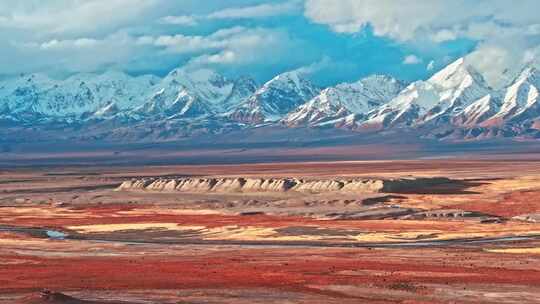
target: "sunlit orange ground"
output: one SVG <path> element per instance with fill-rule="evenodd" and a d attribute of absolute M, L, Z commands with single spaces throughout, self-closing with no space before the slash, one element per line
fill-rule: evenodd
<path fill-rule="evenodd" d="M 132 303 L 144 300 L 162 303 L 283 303 L 285 297 L 294 303 L 537 303 L 540 293 L 540 254 L 489 252 L 493 248 L 540 248 L 540 241 L 510 242 L 498 244 L 462 245 L 425 248 L 335 248 L 313 247 L 170 244 L 133 244 L 79 240 L 49 240 L 17 233 L 0 232 L 0 303 L 32 303 L 24 299 L 45 287 L 83 299 L 119 299 Z M 295 172 L 313 175 L 359 174 L 374 175 L 404 175 L 408 168 L 419 175 L 486 178 L 463 193 L 402 194 L 396 202 L 417 206 L 435 208 L 450 207 L 502 216 L 510 220 L 500 223 L 482 224 L 473 221 L 427 220 L 405 220 L 335 221 L 296 216 L 209 214 L 190 214 L 160 206 L 159 202 L 139 204 L 115 203 L 94 204 L 74 203 L 65 207 L 28 203 L 17 205 L 5 203 L 0 209 L 0 225 L 53 228 L 69 231 L 69 227 L 83 225 L 137 223 L 175 223 L 181 226 L 200 226 L 215 228 L 230 226 L 271 228 L 312 227 L 359 230 L 368 233 L 386 232 L 392 234 L 437 231 L 466 237 L 471 234 L 500 235 L 519 235 L 540 229 L 540 224 L 511 220 L 512 216 L 539 211 L 538 195 L 540 186 L 534 172 L 540 168 L 536 162 L 503 163 L 502 168 L 489 162 L 436 161 L 413 164 L 408 162 L 346 165 L 335 164 L 332 171 L 328 165 L 305 164 L 290 168 L 276 165 L 258 165 L 240 166 L 235 170 L 217 166 L 200 168 L 201 171 L 217 174 L 254 174 L 259 171 L 269 174 L 289 175 Z M 50 187 L 69 187 L 87 184 L 114 183 L 122 176 L 162 173 L 166 174 L 195 172 L 197 167 L 126 169 L 100 169 L 103 175 L 79 179 L 68 176 L 46 177 L 30 170 L 0 174 L 3 179 L 39 179 L 32 182 L 15 182 L 3 187 L 2 199 L 30 195 L 20 190 Z M 57 189 L 43 194 L 31 194 L 55 198 Z M 102 195 L 108 190 L 79 190 L 73 193 L 88 191 Z M 143 241 L 149 231 L 140 231 L 140 237 Z M 102 236 L 116 236 L 114 232 Z M 62 198 L 74 195 L 62 194 Z"/>

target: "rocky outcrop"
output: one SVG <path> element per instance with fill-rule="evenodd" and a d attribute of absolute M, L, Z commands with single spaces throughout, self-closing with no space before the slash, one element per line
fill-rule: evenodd
<path fill-rule="evenodd" d="M 140 180 L 134 180 L 129 183 L 129 188 L 134 189 L 148 189 L 148 188 L 153 182 L 152 180 L 142 179 Z"/>
<path fill-rule="evenodd" d="M 183 179 L 173 180 L 176 184 L 174 190 L 184 192 L 208 192 L 216 185 L 217 181 L 216 179 L 208 178 L 200 178 L 198 179 Z"/>
<path fill-rule="evenodd" d="M 397 179 L 340 178 L 316 179 L 281 178 L 260 178 L 224 177 L 218 178 L 207 177 L 205 178 L 178 178 L 170 179 L 158 178 L 136 179 L 123 182 L 116 190 L 138 190 L 172 192 L 191 192 L 195 193 L 208 192 L 228 193 L 233 192 L 285 192 L 290 191 L 310 193 L 319 193 L 339 191 L 344 192 L 372 193 L 381 192 L 399 192 L 442 184 L 450 182 L 448 178 L 421 178 Z"/>
<path fill-rule="evenodd" d="M 532 213 L 530 214 L 525 214 L 517 216 L 512 217 L 512 219 L 522 221 L 536 223 L 540 223 L 540 213 Z"/>
<path fill-rule="evenodd" d="M 334 180 L 313 180 L 309 181 L 303 181 L 297 184 L 293 189 L 300 192 L 311 192 L 315 193 L 326 192 L 336 191 L 342 189 L 345 183 L 347 183 L 350 181 Z"/>
<path fill-rule="evenodd" d="M 266 178 L 249 178 L 245 180 L 242 190 L 246 192 L 262 192 L 260 191 L 269 192 L 267 191 L 274 192 L 284 192 L 289 190 L 293 188 L 301 182 L 295 179 L 290 179 L 286 178 L 282 179 Z"/>
<path fill-rule="evenodd" d="M 352 180 L 351 182 L 344 184 L 341 190 L 345 191 L 354 192 L 384 192 L 385 184 L 388 189 L 388 184 L 393 181 L 385 181 L 377 179 L 367 179 L 363 180 Z"/>

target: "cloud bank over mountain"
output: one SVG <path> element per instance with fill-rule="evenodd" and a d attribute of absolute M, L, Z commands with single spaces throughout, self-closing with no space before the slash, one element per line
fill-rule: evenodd
<path fill-rule="evenodd" d="M 533 0 L 510 1 L 496 0 L 465 1 L 421 0 L 409 2 L 382 0 L 288 0 L 266 1 L 260 0 L 206 1 L 184 0 L 175 1 L 157 0 L 60 0 L 42 1 L 32 0 L 16 2 L 0 0 L 0 37 L 5 43 L 0 52 L 0 75 L 8 76 L 22 73 L 43 72 L 58 78 L 81 72 L 100 72 L 113 69 L 136 75 L 149 73 L 163 76 L 178 65 L 193 68 L 212 68 L 231 77 L 250 75 L 263 82 L 282 72 L 309 66 L 322 61 L 329 62 L 312 74 L 313 81 L 324 86 L 357 79 L 374 73 L 386 74 L 409 81 L 430 76 L 434 71 L 463 56 L 484 75 L 491 86 L 500 87 L 510 82 L 525 65 L 538 65 L 537 58 L 540 51 L 540 22 L 537 15 L 538 2 Z"/>
<path fill-rule="evenodd" d="M 367 0 L 363 1 L 347 0 L 340 1 L 320 0 L 306 0 L 305 16 L 314 22 L 327 25 L 333 30 L 340 33 L 357 33 L 370 26 L 376 36 L 383 36 L 397 41 L 416 44 L 421 44 L 428 40 L 438 44 L 464 39 L 478 42 L 474 50 L 468 57 L 468 61 L 485 74 L 488 81 L 497 86 L 507 82 L 524 66 L 537 58 L 540 50 L 540 19 L 537 12 L 539 3 L 534 0 L 513 1 L 497 0 L 483 0 L 475 1 L 459 0 L 455 1 L 433 0 L 420 0 L 407 2 L 386 0 Z"/>

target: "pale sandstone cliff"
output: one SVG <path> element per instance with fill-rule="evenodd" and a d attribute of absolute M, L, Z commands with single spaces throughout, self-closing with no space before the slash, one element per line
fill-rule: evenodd
<path fill-rule="evenodd" d="M 337 191 L 370 193 L 379 192 L 397 192 L 443 184 L 451 181 L 446 178 L 426 178 L 392 179 L 346 178 L 318 179 L 278 178 L 270 178 L 214 177 L 204 177 L 200 178 L 152 178 L 131 180 L 123 182 L 116 190 L 136 190 L 153 191 L 176 192 L 192 192 L 196 193 L 207 192 L 229 193 L 232 192 L 284 192 L 291 191 L 313 193 L 320 193 Z"/>

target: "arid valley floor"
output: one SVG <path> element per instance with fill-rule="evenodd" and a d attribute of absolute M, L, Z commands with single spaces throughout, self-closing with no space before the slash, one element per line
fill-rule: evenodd
<path fill-rule="evenodd" d="M 529 157 L 474 159 L 459 158 L 399 161 L 310 162 L 222 165 L 24 167 L 0 170 L 0 303 L 36 304 L 41 303 L 395 303 L 540 303 L 540 160 Z"/>

